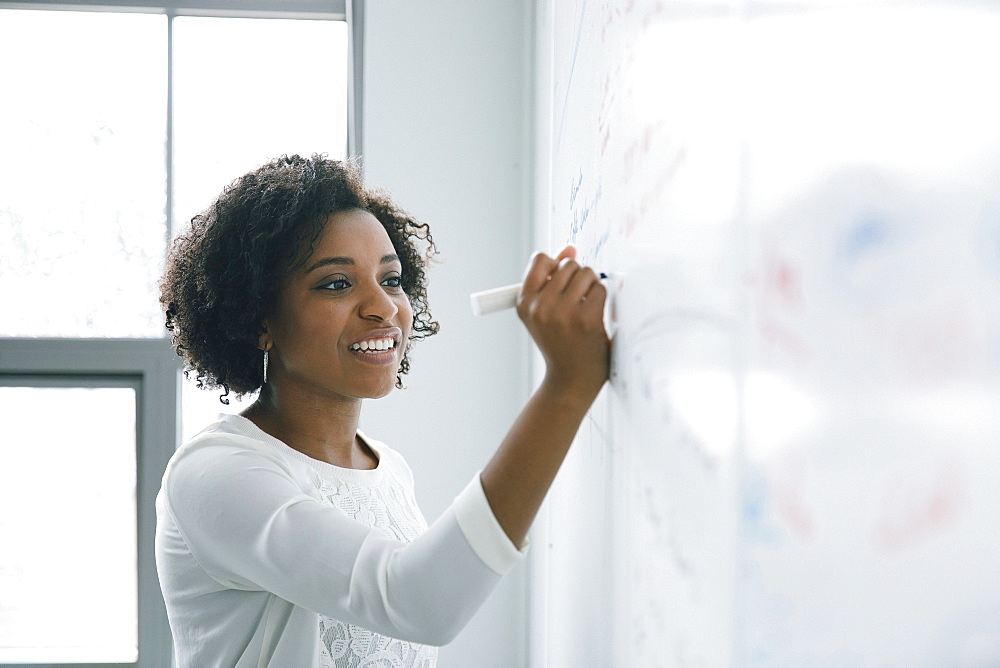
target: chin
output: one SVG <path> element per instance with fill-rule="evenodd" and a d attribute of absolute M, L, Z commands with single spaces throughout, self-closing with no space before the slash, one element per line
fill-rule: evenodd
<path fill-rule="evenodd" d="M 395 372 L 390 379 L 383 383 L 374 384 L 366 388 L 361 394 L 364 398 L 373 399 L 377 399 L 385 397 L 392 393 L 395 388 L 396 376 Z"/>
<path fill-rule="evenodd" d="M 386 388 L 377 390 L 373 392 L 366 396 L 366 398 L 375 399 L 379 399 L 387 396 L 392 393 L 393 390 L 396 389 L 394 384 Z"/>

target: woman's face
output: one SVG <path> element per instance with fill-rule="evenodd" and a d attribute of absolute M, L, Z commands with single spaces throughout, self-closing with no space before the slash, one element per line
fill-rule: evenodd
<path fill-rule="evenodd" d="M 373 215 L 364 210 L 350 210 L 331 215 L 306 262 L 283 280 L 274 312 L 265 319 L 264 345 L 269 344 L 268 384 L 279 390 L 293 386 L 308 393 L 346 398 L 374 398 L 384 396 L 392 390 L 412 326 L 412 308 L 400 284 L 401 264 L 385 229 Z"/>

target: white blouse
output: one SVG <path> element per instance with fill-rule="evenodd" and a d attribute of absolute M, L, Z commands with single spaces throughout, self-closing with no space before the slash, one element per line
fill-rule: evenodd
<path fill-rule="evenodd" d="M 477 475 L 430 529 L 416 505 L 411 471 L 402 456 L 384 444 L 359 435 L 379 457 L 374 470 L 344 469 L 313 459 L 276 440 L 239 415 L 224 416 L 178 450 L 167 467 L 157 502 L 156 562 L 174 642 L 177 666 L 314 666 L 318 668 L 368 665 L 429 667 L 436 663 L 436 646 L 448 643 L 464 626 L 502 577 L 524 556 L 508 539 L 489 507 Z"/>

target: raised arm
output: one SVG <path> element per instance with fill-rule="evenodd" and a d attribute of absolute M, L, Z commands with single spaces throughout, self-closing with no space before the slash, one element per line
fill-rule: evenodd
<path fill-rule="evenodd" d="M 610 344 L 603 322 L 606 291 L 596 274 L 575 262 L 575 249 L 567 247 L 554 258 L 541 253 L 534 255 L 526 271 L 517 308 L 518 314 L 537 345 L 546 363 L 544 379 L 522 410 L 500 446 L 481 474 L 482 486 L 493 513 L 514 545 L 523 545 L 528 531 L 587 411 L 608 377 Z"/>

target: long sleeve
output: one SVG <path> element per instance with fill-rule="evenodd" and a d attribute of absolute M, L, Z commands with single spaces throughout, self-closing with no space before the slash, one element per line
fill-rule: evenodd
<path fill-rule="evenodd" d="M 311 495 L 285 460 L 250 439 L 229 434 L 206 436 L 178 451 L 167 470 L 162 494 L 165 507 L 195 562 L 216 582 L 226 589 L 268 592 L 302 608 L 404 640 L 433 645 L 447 644 L 473 615 L 504 573 L 520 560 L 522 554 L 509 542 L 491 513 L 477 476 L 428 530 L 409 543 L 396 541 L 351 519 Z"/>

